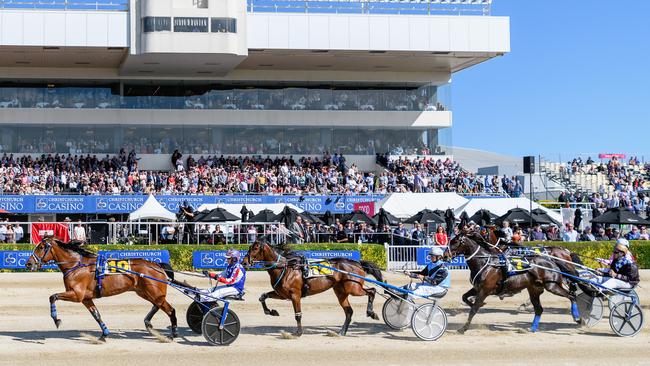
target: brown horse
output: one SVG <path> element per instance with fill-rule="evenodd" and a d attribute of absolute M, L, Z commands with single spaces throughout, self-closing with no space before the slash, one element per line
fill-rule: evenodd
<path fill-rule="evenodd" d="M 173 273 L 170 266 L 166 264 L 159 264 L 142 259 L 128 259 L 128 265 L 130 270 L 159 280 L 144 278 L 132 273 L 127 273 L 116 270 L 114 274 L 103 276 L 101 294 L 97 285 L 96 271 L 97 255 L 82 248 L 82 243 L 78 242 L 63 243 L 51 237 L 46 237 L 35 248 L 25 267 L 32 271 L 38 270 L 46 263 L 54 260 L 63 274 L 63 279 L 66 291 L 50 295 L 51 316 L 58 329 L 62 321 L 57 316 L 55 301 L 59 300 L 83 303 L 100 326 L 102 334 L 99 340 L 103 342 L 110 333 L 93 302 L 94 298 L 113 296 L 128 291 L 135 291 L 137 295 L 152 303 L 153 307 L 144 320 L 146 329 L 151 332 L 152 326 L 150 322 L 155 313 L 161 308 L 171 319 L 171 330 L 172 338 L 178 336 L 175 309 L 166 301 L 167 281 L 173 280 Z"/>
<path fill-rule="evenodd" d="M 475 240 L 470 237 L 466 231 L 462 230 L 459 234 L 450 241 L 448 256 L 464 255 L 470 270 L 470 281 L 476 293 L 476 298 L 472 304 L 468 320 L 458 333 L 464 333 L 469 327 L 474 316 L 483 305 L 486 298 L 491 295 L 502 296 L 509 296 L 527 289 L 535 311 L 535 316 L 530 331 L 537 332 L 543 310 L 540 300 L 540 296 L 545 290 L 568 299 L 572 302 L 572 313 L 574 320 L 579 323 L 580 319 L 575 301 L 575 295 L 566 290 L 563 286 L 563 277 L 559 272 L 561 271 L 554 261 L 545 257 L 535 256 L 528 259 L 532 267 L 528 271 L 510 276 L 504 274 L 498 261 L 498 257 L 478 244 Z"/>
<path fill-rule="evenodd" d="M 265 243 L 255 242 L 249 248 L 243 261 L 243 265 L 251 265 L 255 262 L 261 262 L 266 263 L 273 291 L 262 294 L 259 300 L 266 315 L 279 316 L 278 312 L 267 307 L 266 298 L 291 300 L 297 325 L 295 335 L 299 337 L 302 333 L 301 316 L 301 297 L 317 294 L 332 288 L 337 296 L 340 305 L 343 309 L 345 314 L 345 321 L 339 333 L 344 336 L 348 329 L 353 314 L 353 310 L 348 300 L 348 295 L 359 296 L 368 295 L 367 316 L 376 320 L 380 318 L 373 312 L 373 303 L 376 292 L 375 288 L 363 288 L 364 280 L 353 277 L 340 272 L 333 271 L 328 275 L 308 279 L 308 290 L 303 291 L 302 259 L 298 254 L 286 251 L 280 252 Z M 328 266 L 365 277 L 367 272 L 379 281 L 383 281 L 381 270 L 371 262 L 364 261 L 358 262 L 342 258 L 330 258 Z"/>

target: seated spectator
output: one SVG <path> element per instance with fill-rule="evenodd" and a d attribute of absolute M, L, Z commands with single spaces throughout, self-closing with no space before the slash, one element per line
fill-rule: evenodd
<path fill-rule="evenodd" d="M 536 225 L 533 229 L 529 237 L 529 240 L 537 242 L 542 241 L 546 241 L 547 239 L 546 235 L 542 230 L 541 226 L 540 225 Z"/>
<path fill-rule="evenodd" d="M 599 228 L 596 238 L 597 241 L 608 241 L 610 240 L 608 235 L 606 233 L 605 229 L 601 227 L 602 228 Z"/>
<path fill-rule="evenodd" d="M 639 240 L 650 240 L 650 235 L 648 232 L 647 228 L 644 225 L 641 229 L 639 237 L 638 241 Z"/>
<path fill-rule="evenodd" d="M 577 242 L 578 240 L 578 233 L 577 231 L 573 229 L 573 225 L 570 223 L 566 223 L 566 228 L 562 236 L 562 241 L 567 242 Z"/>
<path fill-rule="evenodd" d="M 551 241 L 562 241 L 559 231 L 558 227 L 554 224 L 551 224 L 546 234 L 548 240 Z"/>
<path fill-rule="evenodd" d="M 580 241 L 596 241 L 596 239 L 594 235 L 593 236 L 591 227 L 587 226 L 583 231 L 583 232 L 580 237 Z"/>
<path fill-rule="evenodd" d="M 639 240 L 640 238 L 640 234 L 637 227 L 635 226 L 633 226 L 630 232 L 628 232 L 625 236 L 626 239 L 629 240 Z"/>

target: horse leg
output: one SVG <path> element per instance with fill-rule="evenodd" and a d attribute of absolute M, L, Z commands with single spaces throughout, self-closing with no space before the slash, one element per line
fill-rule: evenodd
<path fill-rule="evenodd" d="M 379 319 L 378 315 L 374 312 L 373 305 L 376 294 L 376 289 L 374 288 L 363 288 L 363 289 L 365 293 L 368 297 L 367 310 L 367 316 L 375 320 L 379 320 Z M 356 297 L 356 294 L 352 294 L 355 295 Z"/>
<path fill-rule="evenodd" d="M 101 336 L 98 341 L 105 342 L 107 337 L 111 334 L 108 329 L 102 320 L 101 316 L 92 299 L 86 299 L 81 302 L 86 306 L 86 307 L 99 325 L 103 334 Z"/>
<path fill-rule="evenodd" d="M 476 290 L 472 287 L 471 289 L 464 294 L 462 296 L 462 301 L 466 304 L 471 307 L 473 306 L 474 302 L 470 301 L 471 296 L 472 297 L 476 298 L 475 297 L 477 293 Z"/>
<path fill-rule="evenodd" d="M 144 320 L 145 328 L 150 332 L 153 327 L 152 328 L 151 320 L 155 314 L 156 314 L 159 309 L 159 307 L 154 304 L 151 309 L 149 313 L 146 316 Z"/>
<path fill-rule="evenodd" d="M 301 310 L 301 292 L 300 292 L 296 294 L 292 294 L 291 300 L 293 305 L 295 319 L 297 323 L 297 327 L 296 332 L 292 335 L 299 337 L 301 336 L 303 332 L 302 330 L 301 319 L 302 315 Z"/>
<path fill-rule="evenodd" d="M 343 309 L 345 314 L 345 320 L 343 325 L 338 335 L 344 336 L 346 335 L 349 325 L 351 322 L 353 311 L 348 299 L 348 293 L 346 293 L 345 289 L 341 287 L 334 287 L 335 295 L 336 293 L 340 305 Z"/>
<path fill-rule="evenodd" d="M 546 290 L 556 295 L 567 298 L 571 301 L 571 311 L 574 321 L 578 324 L 582 324 L 582 321 L 579 312 L 577 304 L 575 295 L 566 290 L 561 284 L 561 281 L 546 281 L 545 286 Z"/>
<path fill-rule="evenodd" d="M 275 291 L 271 291 L 271 292 L 264 293 L 260 296 L 259 301 L 261 302 L 263 309 L 265 315 L 278 316 L 279 316 L 279 313 L 274 309 L 269 309 L 266 303 L 266 299 L 270 298 L 277 299 L 281 299 Z"/>
<path fill-rule="evenodd" d="M 487 292 L 483 289 L 480 291 L 478 291 L 474 302 L 470 309 L 470 312 L 467 320 L 463 327 L 458 330 L 458 333 L 463 334 L 469 329 L 472 320 L 480 308 L 484 305 L 484 301 L 487 297 Z"/>
<path fill-rule="evenodd" d="M 172 341 L 175 337 L 178 337 L 177 324 L 177 320 L 174 308 L 168 303 L 164 297 L 162 297 L 161 300 L 157 306 L 158 307 L 169 316 L 171 324 L 171 337 Z"/>
<path fill-rule="evenodd" d="M 75 302 L 79 302 L 77 295 L 74 291 L 71 290 L 61 293 L 54 294 L 49 297 L 50 306 L 51 310 L 51 316 L 58 330 L 61 323 L 61 320 L 57 316 L 57 312 L 55 302 L 58 300 L 68 301 Z"/>
<path fill-rule="evenodd" d="M 534 319 L 532 325 L 530 329 L 531 332 L 537 332 L 543 311 L 543 307 L 542 307 L 540 299 L 540 295 L 543 293 L 543 289 L 541 289 L 534 287 L 529 287 L 528 290 L 530 298 L 530 302 L 531 302 L 534 308 L 534 312 L 535 314 Z"/>

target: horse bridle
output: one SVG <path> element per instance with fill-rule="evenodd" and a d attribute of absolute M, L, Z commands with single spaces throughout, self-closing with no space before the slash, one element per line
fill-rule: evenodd
<path fill-rule="evenodd" d="M 30 257 L 33 257 L 37 265 L 38 266 L 42 266 L 44 263 L 43 259 L 44 259 L 51 250 L 52 246 L 50 243 L 45 240 L 38 244 L 44 244 L 45 246 L 44 252 L 42 256 L 37 256 L 34 251 Z"/>
<path fill-rule="evenodd" d="M 282 255 L 274 251 L 273 251 L 277 256 L 277 258 L 270 267 L 262 268 L 260 269 L 263 270 L 268 270 L 276 268 L 278 268 L 278 265 L 283 257 L 282 256 Z M 251 251 L 249 250 L 246 255 L 245 257 L 250 265 L 254 265 L 254 263 L 251 258 L 250 255 Z M 262 261 L 258 261 L 258 263 L 261 262 L 268 263 L 270 262 Z"/>

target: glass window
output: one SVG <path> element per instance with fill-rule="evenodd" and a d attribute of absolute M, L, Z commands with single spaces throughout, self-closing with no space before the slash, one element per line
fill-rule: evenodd
<path fill-rule="evenodd" d="M 171 17 L 143 17 L 143 24 L 144 32 L 171 31 Z"/>
<path fill-rule="evenodd" d="M 152 126 L 151 129 L 152 143 L 155 154 L 170 154 L 177 149 L 180 151 L 185 152 L 185 146 L 183 144 L 183 127 L 175 127 L 167 125 L 160 125 L 158 126 Z M 191 145 L 186 147 L 191 150 Z"/>
<path fill-rule="evenodd" d="M 46 152 L 43 145 L 44 141 L 44 130 L 42 125 L 22 125 L 17 127 L 18 133 L 18 139 L 17 144 L 18 152 L 23 153 L 29 153 Z M 54 152 L 53 141 L 46 147 L 49 152 Z"/>
<path fill-rule="evenodd" d="M 211 31 L 218 33 L 237 33 L 237 19 L 233 18 L 211 18 Z"/>
<path fill-rule="evenodd" d="M 126 151 L 135 150 L 139 154 L 153 154 L 154 151 L 161 150 L 161 146 L 153 144 L 151 136 L 151 127 L 148 125 L 135 126 L 131 124 L 126 126 L 122 126 L 122 132 L 123 138 L 122 147 L 124 147 Z"/>
<path fill-rule="evenodd" d="M 357 128 L 346 128 L 338 127 L 333 129 L 332 138 L 332 149 L 331 154 L 335 153 L 352 154 L 361 149 L 359 145 L 358 134 Z"/>
<path fill-rule="evenodd" d="M 174 32 L 208 32 L 208 18 L 198 17 L 174 17 L 173 21 L 174 23 Z"/>

